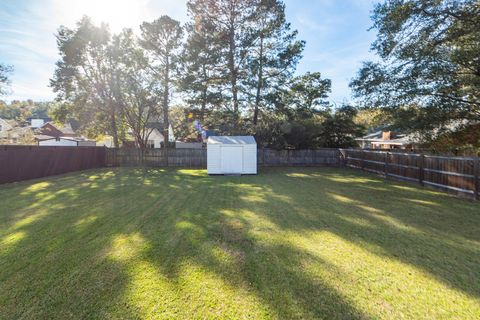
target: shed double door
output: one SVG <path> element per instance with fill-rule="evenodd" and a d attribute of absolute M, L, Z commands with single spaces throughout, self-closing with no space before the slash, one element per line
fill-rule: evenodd
<path fill-rule="evenodd" d="M 243 148 L 240 146 L 221 146 L 221 163 L 222 173 L 242 173 L 243 169 Z"/>

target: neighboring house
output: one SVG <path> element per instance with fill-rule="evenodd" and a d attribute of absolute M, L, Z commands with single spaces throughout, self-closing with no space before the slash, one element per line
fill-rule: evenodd
<path fill-rule="evenodd" d="M 378 131 L 359 138 L 355 139 L 359 144 L 360 147 L 364 149 L 402 149 L 411 150 L 415 147 L 415 142 L 412 136 L 404 134 L 395 133 L 391 131 Z"/>
<path fill-rule="evenodd" d="M 76 134 L 69 123 L 62 126 L 61 125 L 57 125 L 52 122 L 48 122 L 44 124 L 37 130 L 38 134 L 43 135 L 54 137 L 75 137 Z"/>
<path fill-rule="evenodd" d="M 29 127 L 19 127 L 15 121 L 2 119 L 0 117 L 0 144 L 34 144 L 34 137 L 32 129 Z"/>
<path fill-rule="evenodd" d="M 29 124 L 30 122 L 30 127 L 33 129 L 37 129 L 42 127 L 45 123 L 51 122 L 53 120 L 50 118 L 28 118 Z"/>
<path fill-rule="evenodd" d="M 90 140 L 80 137 L 54 137 L 41 135 L 37 135 L 36 138 L 37 141 L 39 146 L 96 146 L 96 142 L 92 140 Z"/>
<path fill-rule="evenodd" d="M 0 138 L 3 138 L 7 136 L 7 132 L 12 129 L 13 129 L 13 125 L 8 121 L 4 119 L 0 118 Z"/>
<path fill-rule="evenodd" d="M 58 125 L 51 122 L 47 122 L 42 125 L 37 131 L 35 138 L 39 146 L 96 146 L 96 142 L 77 135 L 72 127 L 73 126 L 71 122 L 64 125 Z"/>
<path fill-rule="evenodd" d="M 164 138 L 163 133 L 164 127 L 163 123 L 157 122 L 147 123 L 147 128 L 152 130 L 148 138 L 147 145 L 147 147 L 152 148 L 162 148 L 165 139 Z M 170 142 L 174 142 L 175 140 L 174 131 L 173 133 L 173 128 L 170 123 L 169 127 L 169 131 L 168 129 L 169 134 L 168 141 Z"/>

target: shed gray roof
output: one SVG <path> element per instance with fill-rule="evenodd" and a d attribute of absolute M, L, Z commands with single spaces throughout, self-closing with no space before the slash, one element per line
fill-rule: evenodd
<path fill-rule="evenodd" d="M 208 144 L 256 144 L 256 142 L 253 136 L 210 136 L 208 139 Z"/>

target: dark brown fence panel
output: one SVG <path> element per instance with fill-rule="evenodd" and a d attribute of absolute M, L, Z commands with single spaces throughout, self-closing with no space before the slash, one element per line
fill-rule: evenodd
<path fill-rule="evenodd" d="M 412 181 L 425 185 L 449 191 L 455 192 L 472 196 L 478 199 L 480 190 L 480 183 L 479 178 L 480 172 L 480 162 L 479 158 L 456 157 L 432 156 L 420 154 L 381 151 L 375 151 L 355 149 L 340 149 L 342 156 L 344 165 L 350 167 L 381 174 L 388 178 Z"/>
<path fill-rule="evenodd" d="M 420 165 L 419 161 L 421 156 L 417 154 L 399 153 L 389 153 L 382 153 L 386 154 L 388 165 L 388 176 L 412 181 L 420 181 Z"/>
<path fill-rule="evenodd" d="M 142 151 L 138 149 L 107 149 L 107 155 L 106 157 L 108 166 L 126 166 L 169 167 L 201 167 L 205 168 L 207 164 L 207 149 L 149 149 Z M 339 149 L 299 150 L 286 150 L 258 149 L 257 158 L 258 166 L 334 166 L 339 165 Z"/>
<path fill-rule="evenodd" d="M 289 163 L 290 151 L 288 150 L 280 150 L 266 149 L 262 149 L 263 154 L 263 158 L 262 165 L 265 166 L 287 166 Z M 258 156 L 257 159 L 259 158 Z"/>
<path fill-rule="evenodd" d="M 167 149 L 168 159 L 168 166 L 179 167 L 193 167 L 191 168 L 200 167 L 207 167 L 207 149 Z"/>
<path fill-rule="evenodd" d="M 327 149 L 293 150 L 282 150 L 268 149 L 264 149 L 258 149 L 257 158 L 257 162 L 259 166 L 332 166 L 339 165 L 339 149 Z"/>
<path fill-rule="evenodd" d="M 107 149 L 107 165 L 112 166 L 122 166 L 126 167 L 131 166 L 162 167 L 206 167 L 207 152 L 206 149 L 149 149 L 145 150 L 135 149 Z"/>
<path fill-rule="evenodd" d="M 475 158 L 450 157 L 430 156 L 425 156 L 424 173 L 425 176 L 424 181 L 425 184 L 434 186 L 441 185 L 446 187 L 454 191 L 474 193 L 475 187 L 475 173 L 474 169 L 475 165 Z"/>
<path fill-rule="evenodd" d="M 95 168 L 105 167 L 106 163 L 106 149 L 102 147 L 58 147 L 36 146 L 0 146 L 0 183 L 6 183 L 38 178 L 71 172 Z"/>

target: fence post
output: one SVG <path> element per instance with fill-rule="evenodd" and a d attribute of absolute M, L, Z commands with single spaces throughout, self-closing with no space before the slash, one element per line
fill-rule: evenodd
<path fill-rule="evenodd" d="M 479 200 L 480 196 L 480 180 L 479 182 L 480 176 L 480 158 L 478 157 L 477 156 L 474 160 L 474 196 L 475 200 Z"/>
<path fill-rule="evenodd" d="M 389 170 L 388 167 L 389 161 L 389 157 L 390 153 L 387 151 L 385 154 L 385 158 L 384 163 L 385 161 L 384 167 L 385 175 L 385 179 L 388 179 L 388 174 Z"/>
<path fill-rule="evenodd" d="M 365 169 L 365 154 L 366 154 L 363 149 L 361 152 L 361 170 L 364 171 Z"/>
<path fill-rule="evenodd" d="M 424 167 L 425 155 L 423 154 L 420 155 L 419 166 L 419 183 L 422 187 L 424 184 Z"/>
<path fill-rule="evenodd" d="M 290 166 L 291 165 L 290 160 L 290 149 L 287 149 L 287 165 Z"/>
<path fill-rule="evenodd" d="M 346 151 L 343 149 L 339 149 L 339 163 L 341 168 L 342 166 L 342 168 L 346 167 Z"/>

